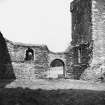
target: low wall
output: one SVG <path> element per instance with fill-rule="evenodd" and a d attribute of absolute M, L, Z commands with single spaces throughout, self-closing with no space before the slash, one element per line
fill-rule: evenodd
<path fill-rule="evenodd" d="M 44 69 L 37 69 L 35 68 L 35 64 L 33 63 L 18 63 L 14 62 L 12 63 L 14 71 L 16 78 L 21 79 L 29 79 L 30 80 L 40 78 L 45 78 L 46 77 Z"/>

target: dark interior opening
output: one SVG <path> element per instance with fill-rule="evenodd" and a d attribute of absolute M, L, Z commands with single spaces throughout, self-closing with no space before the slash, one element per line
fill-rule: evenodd
<path fill-rule="evenodd" d="M 27 60 L 33 60 L 34 58 L 34 53 L 33 49 L 29 48 L 26 50 L 26 55 L 25 60 L 29 61 Z"/>
<path fill-rule="evenodd" d="M 56 59 L 52 61 L 50 65 L 50 67 L 56 67 L 63 66 L 64 68 L 64 62 L 63 61 L 59 59 Z"/>

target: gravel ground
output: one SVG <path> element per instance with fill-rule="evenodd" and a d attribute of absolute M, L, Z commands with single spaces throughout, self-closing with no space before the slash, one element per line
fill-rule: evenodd
<path fill-rule="evenodd" d="M 33 81 L 29 80 L 31 81 L 27 80 L 17 80 L 19 79 L 16 80 L 5 86 L 5 88 L 15 88 L 19 87 L 33 89 L 41 89 L 50 90 L 65 89 L 81 89 L 94 90 L 101 91 L 105 91 L 105 83 L 95 82 L 97 83 L 93 82 L 90 82 L 78 80 L 63 79 L 61 80 L 31 80 Z"/>

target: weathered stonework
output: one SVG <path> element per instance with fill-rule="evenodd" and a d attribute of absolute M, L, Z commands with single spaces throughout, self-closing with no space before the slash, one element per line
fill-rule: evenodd
<path fill-rule="evenodd" d="M 92 3 L 92 25 L 93 23 L 92 28 L 93 31 L 92 32 L 92 37 L 94 41 L 93 57 L 93 62 L 91 63 L 95 64 L 103 61 L 104 59 L 105 61 L 105 46 L 104 48 L 105 44 L 105 1 L 103 0 L 93 0 Z"/>
<path fill-rule="evenodd" d="M 67 72 L 70 71 L 71 62 L 67 62 L 70 61 L 71 61 L 71 57 L 69 57 L 67 59 L 68 54 L 70 56 L 70 53 L 66 52 L 58 53 L 54 53 L 50 51 L 49 50 L 46 45 L 32 45 L 17 43 L 12 42 L 4 38 L 3 37 L 1 33 L 0 35 L 0 39 L 5 41 L 7 51 L 10 60 L 10 64 L 9 65 L 7 60 L 7 63 L 1 61 L 0 64 L 3 63 L 7 69 L 11 68 L 9 66 L 13 67 L 12 68 L 12 73 L 14 74 L 16 78 L 21 79 L 44 79 L 49 77 L 49 70 L 52 74 L 55 67 L 57 69 L 60 70 L 61 67 L 62 73 L 63 73 L 61 77 L 66 78 L 66 75 L 68 75 L 68 78 L 71 78 L 72 72 Z M 33 59 L 29 60 L 26 60 L 26 57 L 28 49 L 32 51 L 33 53 Z M 3 54 L 2 51 L 3 49 L 1 49 L 2 56 L 5 56 L 4 52 Z M 1 73 L 1 75 L 5 75 L 5 73 Z M 54 62 L 59 63 L 57 64 L 53 64 Z M 3 48 L 3 43 L 1 45 Z M 59 73 L 58 76 L 60 75 Z M 59 67 L 60 65 L 60 69 Z M 51 78 L 53 78 L 52 76 Z"/>
<path fill-rule="evenodd" d="M 28 79 L 32 80 L 35 79 L 56 78 L 61 78 L 80 79 L 89 80 L 101 78 L 101 76 L 104 76 L 105 70 L 105 63 L 104 65 L 105 59 L 105 8 L 105 1 L 103 0 L 74 0 L 71 4 L 72 22 L 72 39 L 71 44 L 67 49 L 66 51 L 58 53 L 51 52 L 47 47 L 46 45 L 28 45 L 19 43 L 15 43 L 3 38 L 2 34 L 0 32 L 0 79 L 5 79 L 5 78 L 9 79 L 11 78 L 24 79 Z"/>
<path fill-rule="evenodd" d="M 92 57 L 92 49 L 93 45 L 92 47 L 93 42 L 92 37 L 92 25 L 91 14 L 92 16 L 91 7 L 91 0 L 74 0 L 71 4 L 72 20 L 72 40 L 71 45 L 73 46 L 72 51 L 73 52 L 72 57 L 72 63 L 71 68 L 73 72 L 74 77 L 75 79 L 79 79 L 81 75 L 84 71 L 87 67 L 88 68 L 90 62 Z"/>
<path fill-rule="evenodd" d="M 82 74 L 81 78 L 85 80 L 97 80 L 101 78 L 102 79 L 104 79 L 105 78 L 104 73 L 105 75 L 105 1 L 103 0 L 91 0 L 92 4 L 91 3 L 91 7 L 92 15 L 91 16 L 92 20 L 91 18 L 92 22 L 92 33 L 93 47 L 93 51 L 92 62 L 90 63 L 90 67 L 86 69 L 84 73 Z"/>

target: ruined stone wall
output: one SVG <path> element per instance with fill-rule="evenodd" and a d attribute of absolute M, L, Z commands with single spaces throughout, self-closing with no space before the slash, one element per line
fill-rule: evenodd
<path fill-rule="evenodd" d="M 91 8 L 92 14 L 92 31 L 93 47 L 93 53 L 92 62 L 90 63 L 90 67 L 87 69 L 85 71 L 81 77 L 82 79 L 87 80 L 99 80 L 97 79 L 102 78 L 104 77 L 105 79 L 105 1 L 103 0 L 91 0 L 92 2 L 92 10 Z"/>
<path fill-rule="evenodd" d="M 31 46 L 23 44 L 14 43 L 7 40 L 6 39 L 7 49 L 8 47 L 8 52 L 10 56 L 11 60 L 11 64 L 13 68 L 13 71 L 16 77 L 16 78 L 21 79 L 21 78 L 26 79 L 30 79 L 43 78 L 47 78 L 48 76 L 48 71 L 49 71 L 51 67 L 51 63 L 55 60 L 58 59 L 63 61 L 61 62 L 64 62 L 65 71 L 64 72 L 65 77 L 69 78 L 73 78 L 73 75 L 71 71 L 71 53 L 69 52 L 63 53 L 65 52 L 59 53 L 54 53 L 48 50 L 47 46 Z M 25 59 L 26 55 L 26 51 L 29 47 L 30 48 L 34 51 L 34 59 L 32 60 L 26 61 Z"/>
<path fill-rule="evenodd" d="M 92 0 L 92 37 L 94 41 L 93 57 L 93 59 L 92 63 L 95 64 L 99 62 L 100 61 L 101 63 L 104 59 L 105 61 L 105 1 L 103 0 Z"/>
<path fill-rule="evenodd" d="M 62 60 L 63 63 L 64 61 L 65 69 L 65 77 L 69 78 L 80 79 L 81 74 L 92 64 L 95 64 L 92 62 L 97 62 L 102 60 L 103 59 L 104 59 L 105 52 L 104 47 L 105 42 L 103 41 L 105 40 L 104 35 L 104 20 L 105 15 L 104 10 L 104 1 L 100 0 L 75 0 L 71 3 L 72 21 L 72 40 L 70 48 L 72 46 L 69 51 L 67 51 L 60 53 L 54 53 L 48 50 L 47 46 L 35 45 L 28 45 L 10 42 L 10 41 L 4 39 L 5 41 L 5 47 L 4 44 L 0 43 L 2 47 L 3 46 L 0 51 L 3 51 L 4 47 L 5 48 L 4 52 L 0 52 L 0 65 L 4 68 L 0 70 L 6 73 L 3 74 L 7 74 L 4 76 L 6 77 L 11 74 L 11 69 L 17 78 L 29 78 L 27 79 L 36 78 L 46 78 L 47 76 L 46 72 L 49 70 L 50 70 L 50 65 L 53 60 L 58 59 Z M 34 53 L 34 57 L 33 60 L 27 61 L 25 59 L 26 55 L 26 51 L 29 47 L 30 48 L 32 49 Z M 93 45 L 94 43 L 94 47 Z M 3 57 L 3 61 L 2 59 Z"/>
<path fill-rule="evenodd" d="M 92 53 L 92 48 L 91 46 L 93 41 L 92 40 L 92 25 L 91 14 L 92 16 L 91 7 L 92 5 L 91 0 L 74 0 L 71 4 L 72 20 L 72 41 L 71 43 L 73 47 L 71 51 L 72 51 L 72 66 L 71 66 L 73 73 L 75 79 L 79 79 L 81 75 L 88 66 L 92 56 L 91 57 Z"/>
<path fill-rule="evenodd" d="M 70 52 L 66 52 L 65 54 L 66 64 L 65 62 L 66 66 L 66 78 L 74 79 L 74 77 L 73 70 L 71 66 L 73 65 L 72 53 L 72 49 Z"/>
<path fill-rule="evenodd" d="M 30 78 L 28 79 L 32 78 L 30 79 L 35 78 L 33 79 L 38 78 L 45 78 L 46 74 L 45 76 L 45 71 L 48 70 L 48 50 L 46 46 L 30 46 L 19 44 L 13 43 L 7 40 L 6 39 L 7 49 L 8 47 L 8 52 L 10 56 L 11 60 L 11 62 L 15 76 L 17 77 L 15 78 Z M 26 51 L 29 47 L 30 48 L 34 51 L 34 59 L 32 60 L 26 61 L 25 59 L 26 55 Z"/>
<path fill-rule="evenodd" d="M 50 65 L 53 60 L 58 59 L 62 60 L 64 62 L 65 68 L 65 77 L 69 78 L 80 79 L 80 77 L 85 80 L 90 79 L 98 78 L 103 73 L 105 74 L 105 24 L 105 1 L 103 0 L 75 0 L 71 3 L 72 21 L 72 40 L 71 44 L 72 48 L 68 51 L 66 51 L 62 53 L 54 53 L 50 52 L 46 46 L 30 46 L 18 44 L 15 44 L 8 41 L 5 42 L 7 43 L 2 44 L 2 40 L 1 39 L 1 44 L 0 51 L 0 63 L 1 69 L 0 74 L 1 78 L 3 73 L 6 75 L 3 77 L 8 77 L 8 74 L 12 74 L 13 77 L 13 73 L 11 73 L 11 70 L 13 70 L 15 74 L 16 78 L 46 78 L 47 76 L 46 72 L 50 69 Z M 28 47 L 32 48 L 34 52 L 34 59 L 30 61 L 25 61 L 25 54 Z M 2 49 L 6 48 L 5 49 L 5 50 Z"/>
<path fill-rule="evenodd" d="M 92 16 L 91 9 L 91 0 L 74 0 L 71 4 L 72 21 L 72 45 L 77 45 L 81 43 L 90 42 L 91 42 L 92 38 L 92 32 L 91 25 L 92 27 L 91 18 L 91 14 Z"/>

